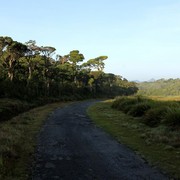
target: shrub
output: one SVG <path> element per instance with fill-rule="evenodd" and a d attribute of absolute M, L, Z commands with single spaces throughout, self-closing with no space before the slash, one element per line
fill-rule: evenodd
<path fill-rule="evenodd" d="M 1 99 L 0 102 L 0 122 L 6 120 L 7 120 L 18 114 L 27 110 L 31 108 L 32 106 L 32 104 L 19 100 L 13 99 Z"/>
<path fill-rule="evenodd" d="M 111 107 L 113 108 L 117 108 L 120 103 L 126 99 L 123 97 L 117 97 L 114 101 Z"/>
<path fill-rule="evenodd" d="M 135 117 L 139 117 L 144 115 L 146 112 L 147 111 L 151 108 L 151 106 L 149 102 L 147 101 L 148 102 L 143 102 L 136 104 L 133 106 L 131 108 L 128 113 L 129 114 Z"/>
<path fill-rule="evenodd" d="M 129 99 L 131 98 L 127 99 L 129 98 L 122 100 L 118 105 L 117 109 L 120 110 L 124 111 L 125 110 L 130 106 L 131 106 L 137 103 L 136 99 Z"/>
<path fill-rule="evenodd" d="M 169 107 L 166 113 L 165 112 L 165 116 L 162 122 L 167 125 L 170 126 L 178 126 L 179 128 L 180 124 L 180 107 Z"/>
<path fill-rule="evenodd" d="M 132 105 L 136 104 L 140 102 L 144 102 L 142 101 L 145 100 L 138 96 L 136 97 L 126 97 L 122 96 L 124 97 L 119 97 L 113 102 L 112 107 L 114 108 L 118 108 L 116 109 L 121 110 L 125 112 L 126 113 L 128 112 Z"/>
<path fill-rule="evenodd" d="M 146 112 L 144 117 L 143 119 L 143 123 L 151 127 L 155 127 L 155 126 L 159 125 L 164 115 L 167 111 L 167 107 L 163 106 L 162 107 L 160 106 L 161 107 L 156 107 L 151 109 Z"/>

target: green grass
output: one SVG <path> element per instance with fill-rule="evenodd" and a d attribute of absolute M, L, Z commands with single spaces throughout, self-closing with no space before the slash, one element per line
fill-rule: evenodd
<path fill-rule="evenodd" d="M 66 105 L 68 103 L 52 103 L 54 104 L 49 104 L 41 107 L 35 108 L 29 111 L 19 115 L 8 121 L 0 123 L 0 179 L 11 180 L 23 180 L 28 179 L 29 173 L 29 169 L 32 162 L 32 156 L 34 152 L 36 143 L 36 136 L 40 129 L 44 121 L 50 113 L 52 111 L 56 108 L 62 106 Z"/>
<path fill-rule="evenodd" d="M 139 117 L 133 117 L 129 115 L 115 109 L 111 108 L 112 104 L 112 101 L 106 101 L 95 104 L 88 109 L 88 114 L 98 126 L 102 128 L 120 142 L 127 145 L 147 160 L 150 164 L 158 167 L 172 176 L 176 178 L 180 178 L 180 149 L 174 147 L 169 144 L 165 143 L 170 140 L 175 141 L 173 142 L 179 141 L 179 133 L 175 136 L 168 131 L 168 138 L 167 135 L 167 129 L 165 126 L 161 126 L 153 128 L 150 127 L 141 122 Z"/>

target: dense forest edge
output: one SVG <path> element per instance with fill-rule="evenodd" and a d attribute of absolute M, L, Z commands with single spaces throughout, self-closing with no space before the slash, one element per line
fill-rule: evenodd
<path fill-rule="evenodd" d="M 105 56 L 101 56 L 85 61 L 84 55 L 77 50 L 72 50 L 69 54 L 63 55 L 56 54 L 56 48 L 49 46 L 38 46 L 35 40 L 30 40 L 25 43 L 18 42 L 9 37 L 0 36 L 0 111 L 1 121 L 9 117 L 4 114 L 14 114 L 31 108 L 37 106 L 52 102 L 78 100 L 90 98 L 105 97 L 114 97 L 117 95 L 131 95 L 137 92 L 138 88 L 134 82 L 130 82 L 122 76 L 104 72 L 105 63 L 103 62 L 109 57 Z"/>

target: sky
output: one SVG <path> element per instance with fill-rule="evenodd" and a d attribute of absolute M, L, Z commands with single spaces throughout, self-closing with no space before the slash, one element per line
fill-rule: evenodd
<path fill-rule="evenodd" d="M 131 81 L 134 80 L 147 81 L 153 78 L 156 79 L 180 78 L 180 0 L 91 0 L 19 0 L 14 0 L 10 1 L 0 0 L 0 36 L 10 36 L 15 40 L 23 43 L 29 40 L 36 40 L 37 45 L 42 46 L 51 46 L 56 48 L 57 54 L 64 55 L 73 50 L 78 50 L 84 55 L 86 60 L 107 54 L 108 58 L 105 62 L 105 72 L 120 75 Z"/>

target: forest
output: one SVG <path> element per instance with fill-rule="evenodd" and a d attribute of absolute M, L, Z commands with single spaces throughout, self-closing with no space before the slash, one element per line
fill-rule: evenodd
<path fill-rule="evenodd" d="M 144 95 L 147 96 L 180 96 L 180 79 L 178 78 L 176 79 L 161 79 L 151 82 L 146 82 L 138 83 L 137 85 L 139 89 L 138 94 Z"/>
<path fill-rule="evenodd" d="M 70 99 L 79 99 L 95 97 L 113 97 L 117 95 L 131 95 L 137 92 L 138 88 L 134 82 L 130 82 L 121 76 L 110 73 L 103 72 L 105 64 L 104 61 L 109 57 L 105 56 L 101 56 L 85 61 L 84 55 L 77 50 L 70 51 L 69 54 L 63 55 L 56 54 L 56 48 L 49 46 L 38 46 L 35 40 L 30 40 L 25 43 L 18 42 L 9 37 L 5 37 L 1 36 L 0 39 L 0 98 L 16 98 L 18 99 L 32 101 L 39 98 L 43 99 L 49 97 L 49 98 Z"/>

